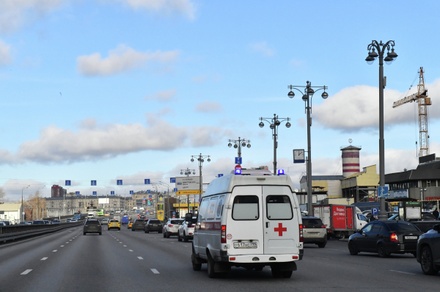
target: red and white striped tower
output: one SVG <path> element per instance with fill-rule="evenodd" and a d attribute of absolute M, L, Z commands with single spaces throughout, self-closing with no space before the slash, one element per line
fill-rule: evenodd
<path fill-rule="evenodd" d="M 353 146 L 351 145 L 340 149 L 342 152 L 342 163 L 343 177 L 347 177 L 360 172 L 360 152 L 361 148 L 359 147 Z"/>

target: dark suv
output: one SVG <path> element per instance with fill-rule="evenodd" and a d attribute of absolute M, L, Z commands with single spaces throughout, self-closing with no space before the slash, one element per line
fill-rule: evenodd
<path fill-rule="evenodd" d="M 141 219 L 137 219 L 133 222 L 132 227 L 132 231 L 140 230 L 144 230 L 144 226 L 146 221 L 146 219 L 140 218 Z"/>
<path fill-rule="evenodd" d="M 154 232 L 162 233 L 162 230 L 163 226 L 160 220 L 156 219 L 147 219 L 149 220 L 145 223 L 144 228 L 145 233 Z"/>
<path fill-rule="evenodd" d="M 99 235 L 102 235 L 102 227 L 100 222 L 98 219 L 94 219 L 88 218 L 90 219 L 86 219 L 83 228 L 83 235 L 85 235 L 88 233 L 99 233 Z"/>

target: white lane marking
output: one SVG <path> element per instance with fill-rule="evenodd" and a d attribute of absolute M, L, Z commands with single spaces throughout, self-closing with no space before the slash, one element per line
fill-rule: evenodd
<path fill-rule="evenodd" d="M 40 260 L 43 261 L 44 261 L 48 259 L 48 257 L 44 257 Z"/>
<path fill-rule="evenodd" d="M 150 270 L 154 273 L 152 274 L 160 274 L 158 270 L 154 268 L 153 268 Z"/>
<path fill-rule="evenodd" d="M 51 251 L 54 253 L 58 251 L 56 250 Z"/>
<path fill-rule="evenodd" d="M 60 245 L 61 248 L 65 246 L 64 245 Z"/>
<path fill-rule="evenodd" d="M 136 257 L 140 260 L 143 260 L 143 257 L 140 256 Z"/>
<path fill-rule="evenodd" d="M 133 250 L 129 249 L 130 252 L 133 252 Z"/>
<path fill-rule="evenodd" d="M 127 247 L 127 245 L 123 245 L 123 247 Z"/>
<path fill-rule="evenodd" d="M 28 269 L 24 271 L 19 275 L 25 275 L 29 274 L 32 270 L 33 269 Z"/>
<path fill-rule="evenodd" d="M 407 272 L 395 270 L 389 270 L 392 272 L 400 273 L 401 274 L 412 275 L 416 275 L 416 273 Z"/>

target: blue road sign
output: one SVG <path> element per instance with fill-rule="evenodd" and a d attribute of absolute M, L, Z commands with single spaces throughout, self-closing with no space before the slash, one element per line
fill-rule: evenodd
<path fill-rule="evenodd" d="M 388 186 L 379 186 L 378 189 L 378 197 L 386 197 L 388 196 L 388 192 L 389 188 Z"/>

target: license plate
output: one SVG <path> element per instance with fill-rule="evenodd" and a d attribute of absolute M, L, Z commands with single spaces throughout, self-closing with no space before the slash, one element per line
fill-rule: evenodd
<path fill-rule="evenodd" d="M 236 249 L 256 249 L 257 247 L 257 242 L 244 241 L 240 241 L 240 242 L 237 241 L 233 243 L 233 247 Z"/>
<path fill-rule="evenodd" d="M 410 240 L 414 240 L 418 239 L 418 236 L 405 236 L 405 239 Z"/>

